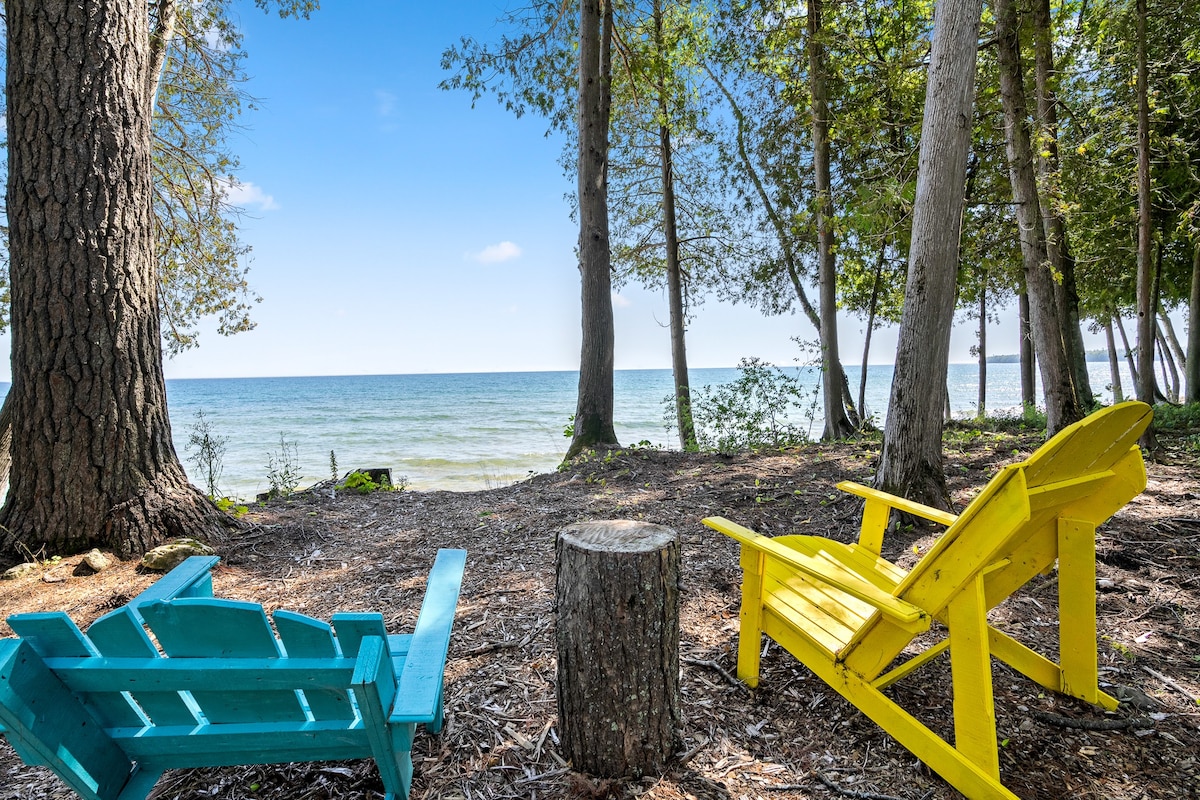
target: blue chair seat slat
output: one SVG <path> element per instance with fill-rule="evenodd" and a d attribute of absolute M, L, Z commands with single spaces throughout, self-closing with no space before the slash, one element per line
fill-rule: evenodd
<path fill-rule="evenodd" d="M 371 757 L 373 752 L 360 722 L 321 721 L 289 724 L 224 724 L 187 728 L 113 729 L 108 732 L 134 760 L 155 767 L 182 768 L 321 760 L 335 760 Z"/>
<path fill-rule="evenodd" d="M 281 652 L 261 606 L 244 602 L 203 598 L 185 598 L 141 606 L 142 614 L 166 655 L 172 658 L 202 658 L 250 659 L 280 658 Z M 194 691 L 190 694 L 210 723 L 239 723 L 277 720 L 302 721 L 306 719 L 305 711 L 294 691 L 267 691 L 256 693 L 202 692 Z"/>

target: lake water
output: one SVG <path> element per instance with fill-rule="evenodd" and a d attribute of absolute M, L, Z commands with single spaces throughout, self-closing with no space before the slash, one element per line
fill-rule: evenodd
<path fill-rule="evenodd" d="M 195 483 L 201 480 L 185 446 L 200 411 L 216 435 L 225 439 L 224 472 L 218 487 L 226 494 L 246 498 L 266 490 L 269 457 L 280 453 L 280 437 L 293 444 L 302 487 L 330 477 L 330 451 L 335 452 L 340 473 L 359 468 L 390 467 L 395 477 L 405 476 L 411 488 L 465 490 L 501 485 L 556 468 L 569 442 L 562 433 L 576 407 L 576 372 L 507 373 L 168 380 L 168 400 L 177 452 Z M 671 447 L 675 440 L 665 427 L 663 400 L 672 392 L 670 370 L 618 371 L 615 376 L 615 420 L 621 444 L 642 442 Z M 988 364 L 988 411 L 993 414 L 1021 406 L 1017 364 Z M 977 393 L 977 367 L 973 364 L 951 364 L 948 380 L 952 411 L 959 416 L 974 416 Z M 869 366 L 866 407 L 882 423 L 892 374 L 892 366 Z M 693 388 L 728 383 L 738 376 L 736 369 L 696 369 L 690 374 Z M 1107 363 L 1091 363 L 1092 387 L 1111 403 Z M 846 371 L 856 396 L 860 370 L 851 367 Z M 823 427 L 818 410 L 810 435 L 818 437 Z M 815 386 L 817 372 L 801 370 L 802 378 Z M 1127 391 L 1132 387 L 1127 375 L 1122 378 Z"/>

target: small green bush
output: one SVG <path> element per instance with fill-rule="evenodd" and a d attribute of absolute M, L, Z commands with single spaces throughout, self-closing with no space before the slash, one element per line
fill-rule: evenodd
<path fill-rule="evenodd" d="M 379 482 L 372 480 L 369 474 L 361 471 L 355 471 L 348 474 L 343 481 L 338 484 L 337 488 L 356 491 L 361 494 L 368 494 L 378 491 L 401 491 L 407 487 L 408 479 L 402 476 L 399 480 L 393 483 L 385 479 Z"/>
<path fill-rule="evenodd" d="M 708 386 L 692 392 L 692 411 L 699 449 L 729 454 L 743 450 L 778 449 L 810 442 L 809 429 L 797 423 L 796 419 L 806 419 L 811 427 L 813 416 L 810 403 L 817 397 L 806 391 L 798 372 L 781 368 L 757 358 L 747 358 L 738 365 L 739 377 L 731 383 Z M 676 419 L 674 394 L 664 399 L 664 419 L 670 432 Z"/>
<path fill-rule="evenodd" d="M 278 451 L 268 453 L 267 476 L 269 487 L 269 494 L 273 497 L 289 497 L 296 489 L 302 476 L 299 469 L 297 443 L 286 441 L 284 434 L 280 432 L 279 447 Z"/>

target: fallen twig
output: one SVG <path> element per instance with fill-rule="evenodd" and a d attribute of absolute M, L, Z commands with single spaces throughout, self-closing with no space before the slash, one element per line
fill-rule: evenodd
<path fill-rule="evenodd" d="M 1138 717 L 1095 719 L 1088 719 L 1072 718 L 1035 709 L 1031 709 L 1030 714 L 1036 719 L 1044 723 L 1063 728 L 1093 731 L 1106 731 L 1119 730 L 1139 726 L 1148 727 L 1153 725 L 1153 721 L 1147 717 Z"/>
<path fill-rule="evenodd" d="M 816 779 L 823 785 L 830 790 L 841 795 L 859 800 L 903 800 L 894 796 L 868 792 L 862 792 L 855 790 L 847 789 L 838 785 L 821 773 L 815 773 Z"/>
<path fill-rule="evenodd" d="M 1173 679 L 1149 667 L 1143 666 L 1143 670 L 1163 683 L 1181 693 L 1195 703 L 1200 703 L 1200 697 L 1195 696 L 1187 689 Z"/>
<path fill-rule="evenodd" d="M 712 660 L 704 660 L 684 657 L 680 660 L 688 664 L 705 667 L 713 670 L 720 674 L 725 680 L 746 694 L 750 694 L 750 689 L 746 685 L 730 674 L 716 662 Z"/>

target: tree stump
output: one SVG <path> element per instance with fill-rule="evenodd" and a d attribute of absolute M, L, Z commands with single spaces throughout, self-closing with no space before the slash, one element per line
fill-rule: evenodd
<path fill-rule="evenodd" d="M 557 654 L 558 658 L 557 693 L 563 750 L 576 770 L 603 777 L 638 777 L 662 772 L 676 745 L 680 716 L 679 679 L 679 540 L 674 530 L 660 525 L 621 520 L 579 523 L 562 530 L 556 545 Z"/>

